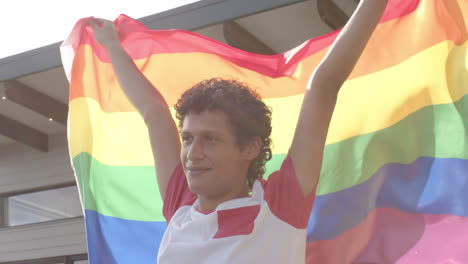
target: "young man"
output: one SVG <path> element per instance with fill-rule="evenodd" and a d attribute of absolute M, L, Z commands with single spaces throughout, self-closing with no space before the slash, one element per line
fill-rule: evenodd
<path fill-rule="evenodd" d="M 305 263 L 306 229 L 320 173 L 325 140 L 339 89 L 350 74 L 385 9 L 388 0 L 361 0 L 358 8 L 310 79 L 304 98 L 293 141 L 288 154 L 279 171 L 271 175 L 267 181 L 261 179 L 266 161 L 271 158 L 270 142 L 271 124 L 271 111 L 247 85 L 233 80 L 212 79 L 201 82 L 183 94 L 175 106 L 182 140 L 181 144 L 177 127 L 171 116 L 166 102 L 156 88 L 139 71 L 119 43 L 118 35 L 112 22 L 99 19 L 90 19 L 96 39 L 107 51 L 122 89 L 141 114 L 147 124 L 157 172 L 157 180 L 164 203 L 164 214 L 169 224 L 158 254 L 158 263 L 272 263 Z"/>

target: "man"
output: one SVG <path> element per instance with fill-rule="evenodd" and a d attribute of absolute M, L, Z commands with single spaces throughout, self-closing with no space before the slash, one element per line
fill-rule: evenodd
<path fill-rule="evenodd" d="M 362 0 L 357 10 L 310 78 L 304 98 L 292 144 L 280 170 L 271 175 L 267 181 L 261 179 L 266 161 L 270 158 L 271 111 L 246 84 L 233 80 L 213 79 L 200 82 L 183 94 L 175 106 L 179 123 L 181 143 L 176 125 L 170 114 L 168 105 L 156 88 L 140 72 L 119 43 L 118 35 L 112 22 L 99 19 L 89 19 L 96 39 L 107 51 L 120 84 L 126 95 L 140 113 L 147 124 L 157 172 L 157 180 L 164 203 L 164 214 L 169 224 L 158 253 L 158 263 L 274 263 L 305 263 L 306 229 L 320 173 L 325 140 L 339 89 L 350 74 L 385 9 L 388 0 Z"/>

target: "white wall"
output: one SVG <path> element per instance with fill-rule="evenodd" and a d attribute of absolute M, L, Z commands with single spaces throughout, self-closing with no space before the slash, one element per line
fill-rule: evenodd
<path fill-rule="evenodd" d="M 49 138 L 49 152 L 41 152 L 19 143 L 4 144 L 0 145 L 0 193 L 7 193 L 20 191 L 39 187 L 43 187 L 55 184 L 69 183 L 74 181 L 74 176 L 71 167 L 66 138 L 66 135 L 56 135 Z"/>
<path fill-rule="evenodd" d="M 86 243 L 83 220 L 80 218 L 75 218 L 46 223 L 34 224 L 22 226 L 0 229 L 0 262 L 8 261 L 34 259 L 48 257 L 79 254 L 86 253 Z"/>
<path fill-rule="evenodd" d="M 54 185 L 72 183 L 75 179 L 71 168 L 66 139 L 66 135 L 50 136 L 49 152 L 43 153 L 18 143 L 0 144 L 0 194 L 19 192 L 30 189 L 42 188 Z M 0 228 L 0 262 L 77 254 L 86 253 L 85 227 L 81 217 L 57 221 L 13 227 Z"/>

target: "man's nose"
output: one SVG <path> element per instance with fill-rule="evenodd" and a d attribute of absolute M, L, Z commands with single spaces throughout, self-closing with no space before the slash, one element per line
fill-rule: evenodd
<path fill-rule="evenodd" d="M 203 159 L 204 155 L 203 143 L 202 140 L 198 139 L 194 139 L 190 145 L 188 150 L 187 157 L 190 160 L 198 160 Z"/>

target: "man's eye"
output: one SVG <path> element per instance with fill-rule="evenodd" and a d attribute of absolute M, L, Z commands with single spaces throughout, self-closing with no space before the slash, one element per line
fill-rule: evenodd
<path fill-rule="evenodd" d="M 191 140 L 191 137 L 189 136 L 182 136 L 182 140 L 183 142 L 187 142 Z"/>
<path fill-rule="evenodd" d="M 217 140 L 218 139 L 212 136 L 208 136 L 207 139 L 209 142 L 216 142 Z"/>

